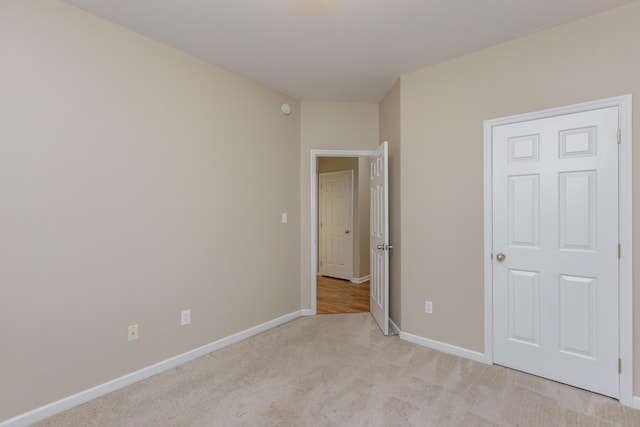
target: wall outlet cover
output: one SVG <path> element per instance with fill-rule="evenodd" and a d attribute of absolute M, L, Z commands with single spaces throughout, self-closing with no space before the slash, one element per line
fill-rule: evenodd
<path fill-rule="evenodd" d="M 189 309 L 185 310 L 184 309 L 181 313 L 181 326 L 184 326 L 190 324 L 190 320 L 191 310 Z"/>
<path fill-rule="evenodd" d="M 433 303 L 430 301 L 425 301 L 425 313 L 430 314 L 434 313 L 433 312 Z"/>
<path fill-rule="evenodd" d="M 128 341 L 133 341 L 138 339 L 139 337 L 138 324 L 134 324 L 129 326 L 128 327 Z"/>

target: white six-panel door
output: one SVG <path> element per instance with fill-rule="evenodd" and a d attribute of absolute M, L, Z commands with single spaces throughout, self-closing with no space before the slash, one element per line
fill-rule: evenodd
<path fill-rule="evenodd" d="M 320 201 L 319 205 L 320 215 L 320 248 L 319 270 L 321 275 L 344 279 L 351 280 L 353 272 L 353 235 L 352 231 L 353 219 L 353 170 L 320 174 Z"/>
<path fill-rule="evenodd" d="M 493 276 L 494 362 L 499 364 L 614 397 L 619 395 L 618 276 L 618 107 L 613 107 L 493 127 Z"/>
<path fill-rule="evenodd" d="M 389 312 L 389 253 L 390 247 L 389 243 L 388 204 L 388 143 L 385 141 L 371 158 L 370 209 L 370 311 L 384 334 L 388 336 Z"/>

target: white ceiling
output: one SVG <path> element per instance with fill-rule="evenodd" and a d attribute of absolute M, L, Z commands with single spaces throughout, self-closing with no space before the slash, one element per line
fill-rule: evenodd
<path fill-rule="evenodd" d="M 64 0 L 69 3 L 205 60 L 211 63 L 303 101 L 378 102 L 401 75 L 457 56 L 628 3 L 633 0 L 226 0 Z"/>

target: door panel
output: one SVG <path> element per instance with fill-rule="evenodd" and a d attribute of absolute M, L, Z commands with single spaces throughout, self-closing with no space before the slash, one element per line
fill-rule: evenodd
<path fill-rule="evenodd" d="M 497 363 L 614 397 L 619 394 L 618 355 L 618 148 L 617 141 L 618 109 L 614 107 L 493 127 L 493 255 L 494 359 Z M 502 261 L 498 261 L 498 253 L 506 255 Z"/>
<path fill-rule="evenodd" d="M 596 191 L 595 184 L 598 171 L 592 170 L 591 171 L 569 172 L 560 172 L 560 248 L 570 250 L 584 250 L 595 251 L 595 212 Z"/>
<path fill-rule="evenodd" d="M 389 312 L 389 255 L 388 194 L 388 145 L 386 140 L 371 158 L 370 215 L 370 273 L 371 277 L 370 284 L 370 311 L 384 334 L 388 336 Z"/>
<path fill-rule="evenodd" d="M 539 346 L 540 342 L 539 335 L 540 314 L 539 297 L 540 293 L 539 284 L 539 272 L 511 270 L 509 274 L 508 292 L 509 296 L 509 338 L 515 341 L 519 341 L 530 345 Z"/>
<path fill-rule="evenodd" d="M 595 304 L 596 278 L 576 277 L 561 275 L 560 282 L 560 350 L 566 353 L 595 359 L 594 345 L 596 341 L 596 331 L 594 319 L 596 309 Z"/>
<path fill-rule="evenodd" d="M 509 211 L 509 238 L 510 246 L 525 246 L 533 248 L 538 247 L 539 235 L 539 175 L 533 175 L 513 176 L 509 177 Z"/>

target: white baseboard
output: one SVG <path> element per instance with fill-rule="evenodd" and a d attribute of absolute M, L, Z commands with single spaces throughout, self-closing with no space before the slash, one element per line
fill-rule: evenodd
<path fill-rule="evenodd" d="M 28 425 L 44 419 L 66 410 L 137 382 L 149 377 L 180 365 L 199 357 L 235 343 L 280 325 L 304 315 L 312 310 L 299 310 L 229 336 L 157 363 L 120 377 L 83 391 L 17 416 L 0 422 L 0 427 L 15 427 Z"/>
<path fill-rule="evenodd" d="M 399 334 L 400 339 L 420 345 L 429 348 L 472 360 L 483 363 L 486 363 L 486 359 L 484 354 L 479 352 L 474 351 L 453 345 L 429 339 L 423 337 L 400 331 Z"/>
<path fill-rule="evenodd" d="M 392 332 L 397 335 L 400 335 L 401 332 L 400 329 L 395 322 L 391 319 L 389 319 L 389 326 Z"/>
<path fill-rule="evenodd" d="M 301 312 L 301 316 L 312 316 L 316 314 L 310 309 L 303 309 L 299 312 Z"/>
<path fill-rule="evenodd" d="M 370 275 L 368 275 L 358 278 L 353 278 L 349 281 L 351 281 L 351 283 L 360 284 L 370 280 Z"/>
<path fill-rule="evenodd" d="M 487 361 L 485 354 L 434 340 L 429 339 L 419 336 L 401 331 L 392 319 L 389 319 L 389 325 L 391 330 L 397 334 L 398 334 L 400 339 L 420 345 L 429 348 L 458 356 L 486 364 L 492 364 Z M 633 396 L 630 406 L 635 409 L 640 410 L 640 396 Z"/>

